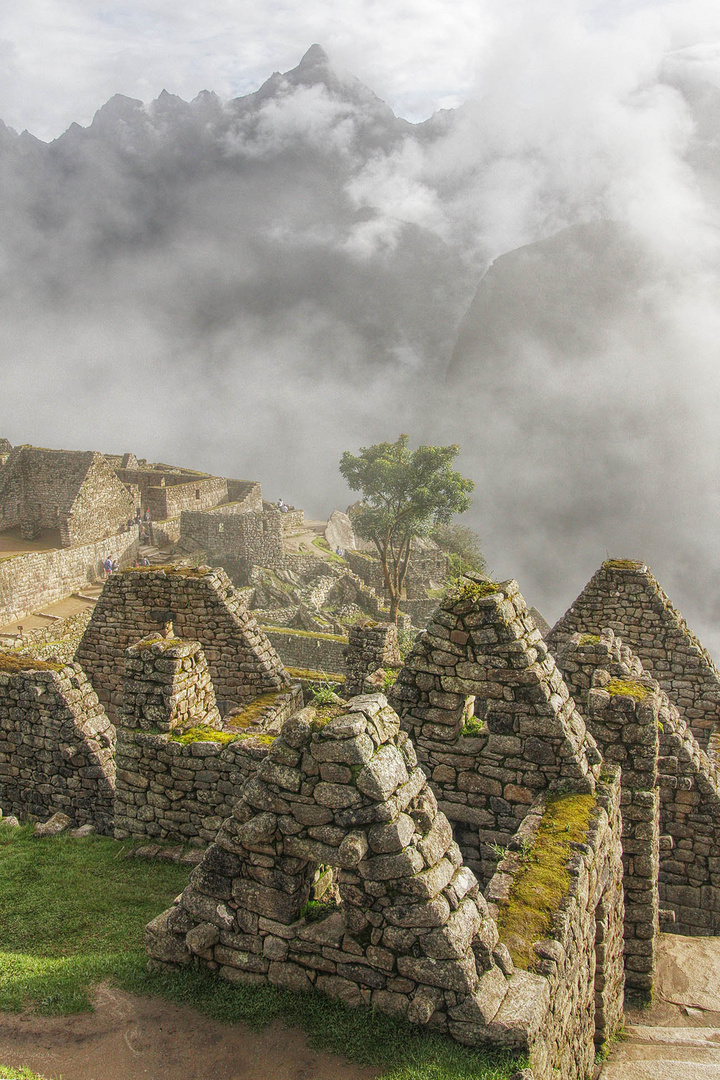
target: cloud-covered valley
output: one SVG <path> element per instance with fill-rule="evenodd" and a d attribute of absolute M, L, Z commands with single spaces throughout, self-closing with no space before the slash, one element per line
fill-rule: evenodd
<path fill-rule="evenodd" d="M 663 6 L 664 22 L 638 7 L 619 26 L 581 18 L 575 7 L 526 4 L 521 19 L 495 27 L 492 52 L 478 71 L 473 100 L 415 125 L 397 116 L 372 92 L 313 48 L 300 65 L 239 100 L 204 93 L 189 102 L 165 93 L 151 103 L 116 96 L 83 129 L 76 125 L 50 144 L 10 131 L 0 132 L 0 345 L 2 352 L 2 434 L 14 441 L 126 451 L 262 480 L 269 496 L 281 495 L 319 515 L 350 500 L 336 470 L 341 451 L 409 431 L 416 441 L 460 443 L 463 471 L 478 482 L 472 517 L 496 573 L 517 576 L 525 593 L 551 620 L 559 615 L 607 553 L 646 559 L 696 629 L 720 656 L 717 601 L 711 583 L 720 573 L 717 494 L 720 309 L 719 197 L 720 69 L 717 50 L 697 48 L 698 7 Z"/>

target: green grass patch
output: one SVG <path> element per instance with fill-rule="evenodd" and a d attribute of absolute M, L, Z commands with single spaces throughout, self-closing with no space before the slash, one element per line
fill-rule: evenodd
<path fill-rule="evenodd" d="M 251 724 L 260 720 L 265 713 L 269 713 L 282 693 L 281 691 L 271 691 L 259 696 L 252 702 L 243 707 L 241 711 L 234 713 L 232 717 L 228 718 L 228 726 L 235 728 L 246 728 Z"/>
<path fill-rule="evenodd" d="M 501 938 L 509 948 L 515 964 L 520 968 L 532 971 L 538 959 L 532 948 L 533 943 L 551 936 L 553 917 L 570 886 L 570 876 L 566 867 L 574 843 L 584 842 L 595 803 L 595 796 L 588 794 L 553 795 L 549 798 L 534 842 L 523 855 L 523 864 L 517 872 L 507 902 L 499 907 L 498 926 Z"/>
<path fill-rule="evenodd" d="M 30 1008 L 46 1014 L 78 1012 L 89 1009 L 88 992 L 93 983 L 144 968 L 143 931 L 145 924 L 163 909 L 187 883 L 188 867 L 167 863 L 124 860 L 122 856 L 129 846 L 104 837 L 71 838 L 65 835 L 41 839 L 32 837 L 32 827 L 12 828 L 0 825 L 0 1009 L 14 1011 Z"/>
<path fill-rule="evenodd" d="M 642 700 L 653 693 L 651 688 L 636 680 L 630 679 L 612 679 L 602 688 L 612 696 L 625 696 L 630 697 L 637 701 Z"/>
<path fill-rule="evenodd" d="M 342 565 L 346 565 L 345 559 L 332 550 L 324 537 L 317 536 L 312 540 L 312 545 L 322 551 L 327 559 Z"/>
<path fill-rule="evenodd" d="M 43 1077 L 38 1074 L 28 1069 L 24 1068 L 8 1067 L 0 1065 L 0 1080 L 47 1080 Z"/>
<path fill-rule="evenodd" d="M 61 672 L 65 665 L 60 663 L 45 661 L 13 651 L 5 653 L 0 655 L 0 673 L 13 674 L 36 670 Z"/>
<path fill-rule="evenodd" d="M 11 829 L 0 828 L 0 1009 L 13 1012 L 28 1008 L 47 1014 L 66 1014 L 87 1010 L 92 986 L 107 979 L 130 993 L 157 996 L 193 1008 L 222 1023 L 244 1023 L 259 1030 L 275 1020 L 304 1029 L 312 1047 L 335 1053 L 360 1065 L 380 1069 L 381 1080 L 507 1080 L 524 1062 L 505 1053 L 470 1049 L 368 1009 L 349 1009 L 322 996 L 294 994 L 271 987 L 232 986 L 204 968 L 147 973 L 143 946 L 144 924 L 164 909 L 187 882 L 188 869 L 172 863 L 122 859 L 130 845 L 102 837 L 33 839 L 29 828 Z M 14 1071 L 10 1075 L 35 1080 L 34 1074 Z"/>
<path fill-rule="evenodd" d="M 276 634 L 288 634 L 294 636 L 309 638 L 316 638 L 341 642 L 347 645 L 348 637 L 326 633 L 319 633 L 286 627 L 261 626 L 261 628 L 264 632 L 268 632 Z"/>
<path fill-rule="evenodd" d="M 465 577 L 451 580 L 446 593 L 446 599 L 455 602 L 470 600 L 475 601 L 497 593 L 499 589 L 499 584 L 489 579 L 480 581 Z"/>

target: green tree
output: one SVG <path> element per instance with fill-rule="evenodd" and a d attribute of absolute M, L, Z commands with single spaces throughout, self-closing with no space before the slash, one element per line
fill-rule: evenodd
<path fill-rule="evenodd" d="M 390 604 L 390 618 L 396 624 L 400 600 L 408 567 L 412 540 L 416 537 L 427 536 L 436 525 L 449 523 L 452 515 L 466 511 L 471 503 L 470 494 L 475 485 L 450 467 L 459 452 L 459 446 L 422 446 L 412 452 L 408 450 L 409 437 L 403 433 L 395 443 L 382 443 L 361 449 L 357 456 L 345 451 L 340 462 L 340 472 L 352 490 L 362 492 L 362 503 L 351 511 L 352 525 L 358 536 L 372 542 L 378 551 Z"/>
<path fill-rule="evenodd" d="M 486 569 L 486 562 L 480 547 L 480 538 L 474 530 L 457 522 L 451 522 L 447 524 L 437 524 L 431 531 L 430 536 L 440 547 L 449 554 L 451 576 L 458 577 L 469 571 L 484 573 Z"/>

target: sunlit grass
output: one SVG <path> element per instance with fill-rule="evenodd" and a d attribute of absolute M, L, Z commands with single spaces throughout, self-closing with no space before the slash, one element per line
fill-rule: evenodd
<path fill-rule="evenodd" d="M 350 1009 L 320 996 L 294 994 L 268 987 L 231 986 L 205 969 L 147 973 L 143 943 L 144 925 L 169 905 L 187 882 L 188 867 L 171 863 L 123 858 L 130 845 L 99 837 L 73 839 L 64 835 L 40 840 L 32 837 L 30 828 L 16 829 L 0 825 L 0 1009 L 13 1012 L 27 1009 L 46 1014 L 70 1014 L 90 1009 L 93 987 L 104 980 L 138 995 L 154 995 L 194 1008 L 218 1021 L 261 1028 L 275 1019 L 304 1030 L 312 1047 L 339 1054 L 356 1064 L 379 1069 L 382 1080 L 506 1080 L 520 1063 L 507 1055 L 477 1052 L 367 1009 Z M 34 1079 L 34 1074 L 9 1071 L 6 1075 Z"/>

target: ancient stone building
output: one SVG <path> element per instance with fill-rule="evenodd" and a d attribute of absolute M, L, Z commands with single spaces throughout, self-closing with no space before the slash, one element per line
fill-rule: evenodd
<path fill-rule="evenodd" d="M 101 453 L 96 452 L 49 450 L 28 446 L 20 446 L 13 449 L 0 473 L 0 530 L 20 527 L 23 537 L 29 539 L 44 529 L 55 533 L 58 546 L 69 547 L 90 543 L 118 533 L 135 514 L 134 502 Z"/>
<path fill-rule="evenodd" d="M 407 733 L 382 694 L 352 698 L 341 710 L 306 709 L 286 723 L 175 905 L 147 926 L 146 948 L 155 965 L 209 964 L 230 982 L 273 985 L 300 992 L 318 991 L 352 1005 L 368 1005 L 471 1045 L 490 1044 L 529 1055 L 536 1080 L 586 1078 L 593 1065 L 596 1036 L 601 1043 L 618 1028 L 622 995 L 619 791 L 616 779 L 578 797 L 559 792 L 555 801 L 535 808 L 536 830 L 547 829 L 572 800 L 582 800 L 582 819 L 572 837 L 582 841 L 582 856 L 567 842 L 557 867 L 568 876 L 558 893 L 557 918 L 547 927 L 548 939 L 532 942 L 541 970 L 530 971 L 520 948 L 516 965 L 496 919 L 503 902 L 499 886 L 491 908 L 455 841 L 450 823 L 439 807 Z M 319 865 L 337 867 L 340 905 L 315 924 L 305 918 L 307 900 Z"/>
<path fill-rule="evenodd" d="M 225 715 L 236 706 L 250 702 L 266 692 L 275 692 L 287 687 L 290 681 L 277 654 L 222 569 L 176 567 L 171 565 L 163 568 L 130 568 L 112 576 L 105 586 L 77 652 L 77 657 L 114 720 L 121 706 L 126 649 L 170 622 L 179 637 L 200 643 L 204 651 L 221 714 Z"/>
<path fill-rule="evenodd" d="M 114 814 L 115 764 L 115 732 L 79 664 L 55 664 L 17 656 L 0 654 L 0 807 L 5 814 L 18 814 L 23 820 L 29 813 L 45 819 L 60 811 L 66 813 L 77 825 L 92 824 L 103 832 L 112 833 Z"/>
<path fill-rule="evenodd" d="M 548 635 L 548 643 L 554 651 L 575 632 L 597 634 L 606 628 L 612 629 L 642 662 L 644 669 L 656 679 L 689 725 L 702 748 L 707 750 L 710 737 L 720 719 L 720 674 L 712 660 L 645 564 L 629 560 L 613 559 L 605 562 Z"/>
<path fill-rule="evenodd" d="M 420 635 L 391 692 L 391 699 L 415 745 L 421 765 L 427 770 L 444 813 L 452 821 L 465 861 L 485 883 L 495 867 L 494 846 L 507 844 L 539 792 L 569 784 L 576 791 L 593 791 L 600 769 L 601 756 L 514 581 L 496 583 L 472 574 L 439 607 L 424 634 Z"/>

